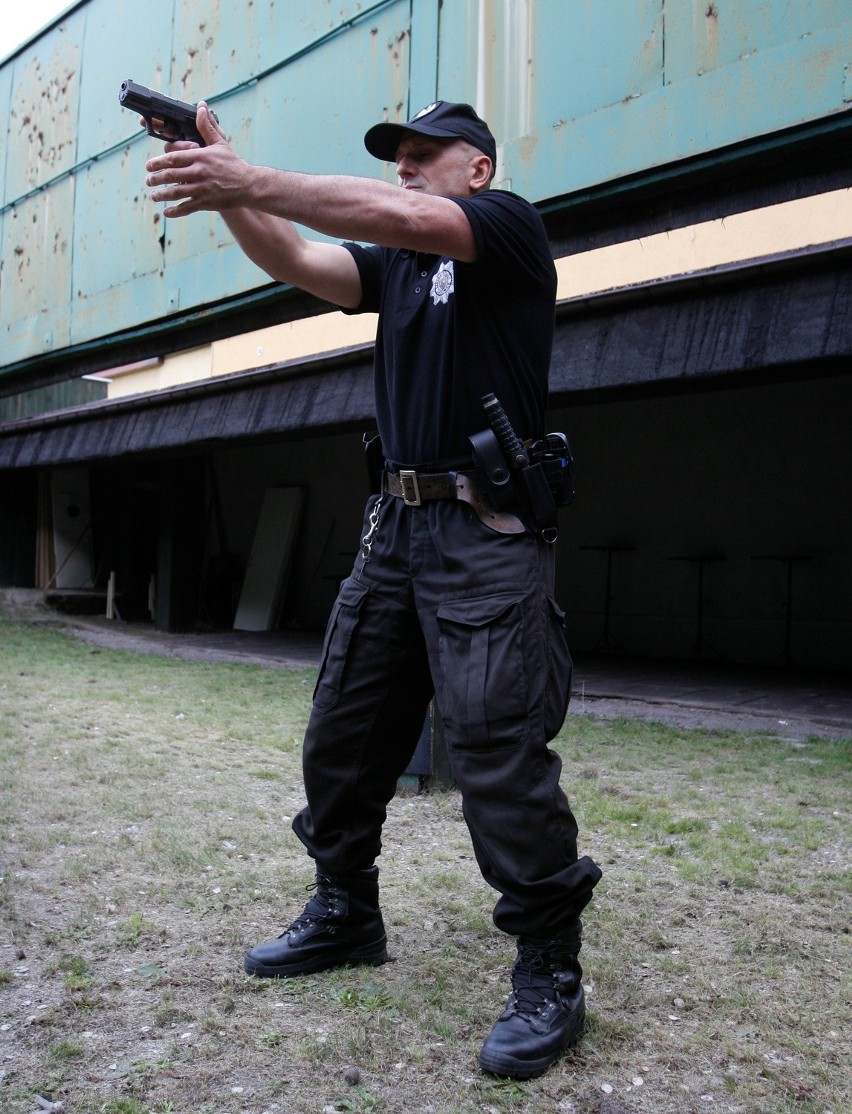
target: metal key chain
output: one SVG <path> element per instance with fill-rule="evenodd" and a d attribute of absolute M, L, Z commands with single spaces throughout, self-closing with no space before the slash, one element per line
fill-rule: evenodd
<path fill-rule="evenodd" d="M 378 525 L 379 513 L 382 503 L 382 496 L 377 501 L 372 510 L 369 517 L 369 529 L 362 539 L 362 549 L 364 566 L 370 559 L 372 546 L 375 533 Z"/>

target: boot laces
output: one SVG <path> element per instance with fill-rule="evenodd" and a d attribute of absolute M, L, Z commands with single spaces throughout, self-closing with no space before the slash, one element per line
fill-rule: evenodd
<path fill-rule="evenodd" d="M 574 974 L 560 970 L 560 960 L 565 958 L 553 948 L 529 947 L 522 946 L 512 972 L 512 993 L 508 1006 L 520 1015 L 534 1016 L 547 1007 L 559 1003 L 560 992 L 564 992 L 575 981 Z"/>
<path fill-rule="evenodd" d="M 305 888 L 307 892 L 315 891 L 303 911 L 292 923 L 283 935 L 292 932 L 303 933 L 311 927 L 324 921 L 333 920 L 343 912 L 343 906 L 340 900 L 345 892 L 329 878 L 318 874 L 316 880 Z"/>

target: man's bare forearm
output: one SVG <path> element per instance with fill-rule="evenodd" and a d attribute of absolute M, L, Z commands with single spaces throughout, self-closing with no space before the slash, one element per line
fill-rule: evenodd
<path fill-rule="evenodd" d="M 250 207 L 283 217 L 334 238 L 376 243 L 384 246 L 451 255 L 455 258 L 469 258 L 473 240 L 468 221 L 460 207 L 446 197 L 429 196 L 378 180 L 344 175 L 315 175 L 254 166 L 247 188 L 247 199 Z"/>
<path fill-rule="evenodd" d="M 399 246 L 412 238 L 415 199 L 404 196 L 399 188 L 377 180 L 341 175 L 315 175 L 254 166 L 245 190 L 248 207 L 304 225 L 336 239 L 345 239 Z M 428 199 L 441 205 L 445 199 Z"/>

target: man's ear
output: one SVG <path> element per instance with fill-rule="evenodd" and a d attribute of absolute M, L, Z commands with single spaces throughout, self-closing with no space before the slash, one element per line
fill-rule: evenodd
<path fill-rule="evenodd" d="M 480 154 L 473 159 L 471 163 L 471 188 L 476 192 L 488 187 L 493 176 L 494 168 L 490 158 L 484 154 Z"/>

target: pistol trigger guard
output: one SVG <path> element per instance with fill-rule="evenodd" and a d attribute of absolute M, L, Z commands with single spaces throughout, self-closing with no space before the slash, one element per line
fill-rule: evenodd
<path fill-rule="evenodd" d="M 149 136 L 164 142 L 170 142 L 179 137 L 167 135 L 154 128 L 153 123 L 153 116 L 145 116 L 147 128 L 146 129 Z"/>

